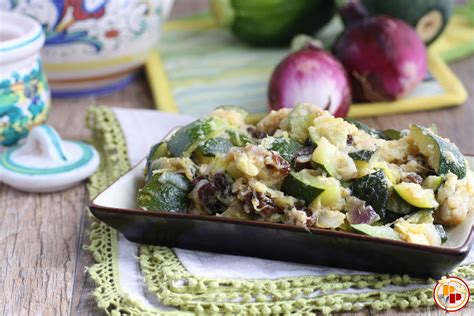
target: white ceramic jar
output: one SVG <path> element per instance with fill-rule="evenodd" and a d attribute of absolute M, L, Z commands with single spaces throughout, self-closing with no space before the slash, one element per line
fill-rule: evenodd
<path fill-rule="evenodd" d="M 0 147 L 13 145 L 26 135 L 31 128 L 42 123 L 46 120 L 50 104 L 50 94 L 47 82 L 42 67 L 40 56 L 40 50 L 44 43 L 45 39 L 41 26 L 33 19 L 16 13 L 0 11 L 0 141 Z"/>
<path fill-rule="evenodd" d="M 0 9 L 20 12 L 35 18 L 43 27 L 46 33 L 46 44 L 42 52 L 45 67 L 49 82 L 54 95 L 61 96 L 70 96 L 105 93 L 122 87 L 132 80 L 137 69 L 144 64 L 149 52 L 157 44 L 161 24 L 170 11 L 173 0 L 49 0 L 0 0 Z"/>

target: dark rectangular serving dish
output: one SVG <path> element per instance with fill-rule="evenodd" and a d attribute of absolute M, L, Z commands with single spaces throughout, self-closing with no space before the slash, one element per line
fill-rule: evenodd
<path fill-rule="evenodd" d="M 136 205 L 136 193 L 143 184 L 143 169 L 145 164 L 144 160 L 90 202 L 90 209 L 94 216 L 121 232 L 129 240 L 133 242 L 204 251 L 256 257 L 374 272 L 404 274 L 422 278 L 430 277 L 437 278 L 448 273 L 468 255 L 471 247 L 473 216 L 460 225 L 447 231 L 449 241 L 441 247 L 427 246 L 345 232 L 313 228 L 307 229 L 292 225 L 234 219 L 214 216 L 204 216 L 140 210 Z"/>

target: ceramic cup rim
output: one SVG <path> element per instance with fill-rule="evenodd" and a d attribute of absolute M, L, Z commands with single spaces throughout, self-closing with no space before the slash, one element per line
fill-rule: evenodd
<path fill-rule="evenodd" d="M 0 11 L 0 19 L 3 25 L 1 29 L 2 31 L 15 29 L 15 33 L 13 38 L 2 41 L 0 41 L 0 57 L 1 63 L 4 63 L 23 58 L 39 51 L 44 44 L 45 38 L 43 30 L 41 26 L 37 21 L 30 17 L 14 12 Z"/>

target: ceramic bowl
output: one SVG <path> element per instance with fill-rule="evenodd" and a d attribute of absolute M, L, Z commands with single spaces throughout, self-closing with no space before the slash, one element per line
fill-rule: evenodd
<path fill-rule="evenodd" d="M 41 124 L 46 120 L 50 104 L 50 94 L 46 78 L 44 74 L 40 57 L 40 50 L 44 43 L 45 38 L 41 26 L 33 19 L 16 13 L 0 11 L 0 131 L 0 147 L 13 145 L 26 135 L 33 126 Z"/>
<path fill-rule="evenodd" d="M 170 10 L 173 0 L 152 0 L 146 1 L 124 0 L 79 0 L 75 1 L 61 0 L 0 0 L 0 9 L 10 10 L 23 13 L 35 18 L 44 27 L 46 35 L 46 44 L 42 52 L 46 70 L 51 88 L 54 96 L 71 96 L 106 93 L 121 88 L 132 80 L 137 69 L 144 64 L 150 50 L 156 45 L 160 32 L 160 25 Z"/>
<path fill-rule="evenodd" d="M 466 219 L 463 223 L 453 228 L 447 229 L 448 240 L 441 246 L 428 246 L 346 232 L 315 228 L 306 228 L 293 225 L 259 221 L 251 221 L 224 217 L 153 211 L 144 211 L 137 206 L 136 199 L 138 189 L 144 185 L 143 169 L 146 163 L 146 158 L 97 196 L 89 205 L 94 216 L 121 232 L 129 240 L 133 242 L 204 251 L 248 256 L 350 269 L 385 273 L 408 274 L 412 276 L 438 278 L 449 273 L 452 269 L 466 258 L 470 251 L 474 218 L 474 214 Z M 469 162 L 473 165 L 474 157 L 468 156 Z"/>

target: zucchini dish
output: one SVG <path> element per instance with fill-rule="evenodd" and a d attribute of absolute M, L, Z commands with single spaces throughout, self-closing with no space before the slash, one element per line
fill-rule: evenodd
<path fill-rule="evenodd" d="M 439 246 L 446 241 L 445 229 L 462 223 L 474 208 L 474 177 L 464 157 L 452 142 L 438 135 L 434 126 L 428 128 L 413 124 L 406 130 L 375 130 L 357 121 L 334 117 L 326 111 L 308 104 L 300 104 L 294 108 L 272 111 L 255 125 L 246 123 L 247 112 L 239 107 L 225 106 L 215 109 L 209 116 L 197 120 L 177 130 L 168 139 L 151 147 L 144 172 L 145 184 L 138 192 L 137 203 L 140 208 L 151 211 L 187 213 L 298 225 L 309 228 L 323 228 L 350 232 L 426 245 Z"/>

